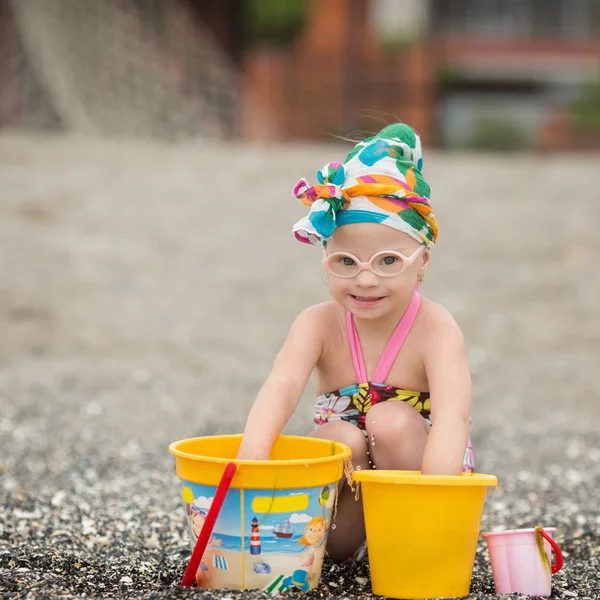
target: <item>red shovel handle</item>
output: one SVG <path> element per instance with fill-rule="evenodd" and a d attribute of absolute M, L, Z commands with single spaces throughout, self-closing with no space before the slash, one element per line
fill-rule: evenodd
<path fill-rule="evenodd" d="M 202 528 L 197 540 L 182 580 L 180 586 L 185 587 L 192 586 L 196 581 L 195 577 L 214 527 L 237 467 L 235 463 L 232 462 L 227 464 Z"/>
<path fill-rule="evenodd" d="M 557 573 L 563 567 L 564 563 L 564 559 L 560 549 L 554 540 L 540 527 L 536 531 L 550 544 L 555 555 L 556 561 L 555 563 L 551 565 L 552 574 Z"/>

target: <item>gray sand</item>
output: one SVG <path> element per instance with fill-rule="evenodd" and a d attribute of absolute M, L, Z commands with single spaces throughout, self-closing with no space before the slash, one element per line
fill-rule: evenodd
<path fill-rule="evenodd" d="M 259 148 L 205 144 L 171 147 L 154 145 L 5 135 L 0 140 L 0 583 L 4 598 L 88 596 L 166 598 L 209 597 L 207 592 L 177 589 L 190 550 L 169 443 L 179 438 L 241 430 L 247 412 L 292 319 L 305 307 L 328 297 L 319 270 L 319 251 L 294 242 L 288 230 L 305 209 L 291 199 L 290 188 L 301 175 L 311 179 L 324 162 L 343 156 L 345 147 L 330 145 Z M 497 474 L 501 487 L 489 493 L 482 529 L 554 525 L 566 559 L 566 568 L 553 578 L 553 598 L 600 598 L 598 485 L 600 474 L 599 417 L 600 313 L 598 156 L 443 156 L 426 156 L 425 174 L 431 184 L 442 234 L 422 293 L 449 307 L 462 327 L 468 343 L 475 387 L 473 435 L 478 471 Z M 367 565 L 339 567 L 326 562 L 321 587 L 310 596 L 361 596 L 370 594 Z M 482 541 L 477 556 L 470 598 L 495 598 L 487 553 Z M 309 388 L 286 432 L 303 433 L 311 428 L 313 389 Z M 209 595 L 238 597 L 242 594 L 223 592 Z"/>

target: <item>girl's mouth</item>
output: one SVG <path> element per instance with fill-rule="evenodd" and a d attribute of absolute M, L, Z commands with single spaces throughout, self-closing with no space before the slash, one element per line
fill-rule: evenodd
<path fill-rule="evenodd" d="M 355 303 L 364 306 L 370 306 L 374 305 L 386 297 L 364 296 L 359 296 L 351 295 L 351 296 Z"/>

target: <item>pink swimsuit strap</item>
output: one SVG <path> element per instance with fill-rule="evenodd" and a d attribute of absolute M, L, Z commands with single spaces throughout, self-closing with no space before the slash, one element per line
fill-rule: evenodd
<path fill-rule="evenodd" d="M 412 297 L 408 307 L 399 322 L 385 348 L 378 365 L 373 375 L 373 382 L 376 383 L 384 384 L 400 350 L 414 322 L 420 306 L 420 295 L 415 291 Z M 366 371 L 360 342 L 352 313 L 346 311 L 346 322 L 355 373 L 359 383 L 368 383 L 368 379 Z"/>

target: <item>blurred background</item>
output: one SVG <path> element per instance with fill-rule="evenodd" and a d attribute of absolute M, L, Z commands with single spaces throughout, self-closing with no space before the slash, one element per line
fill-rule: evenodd
<path fill-rule="evenodd" d="M 146 590 L 168 583 L 189 549 L 169 442 L 182 438 L 239 431 L 294 317 L 308 306 L 330 298 L 320 273 L 320 250 L 294 242 L 290 227 L 307 212 L 290 194 L 300 176 L 314 183 L 317 170 L 331 160 L 342 160 L 356 141 L 399 119 L 417 128 L 425 144 L 423 175 L 429 184 L 441 232 L 422 293 L 450 309 L 465 334 L 474 384 L 473 437 L 477 470 L 497 474 L 501 488 L 489 498 L 483 527 L 556 526 L 569 562 L 554 581 L 580 598 L 600 598 L 597 489 L 600 485 L 600 303 L 600 185 L 600 0 L 0 0 L 0 580 L 17 544 L 32 571 L 11 578 L 47 576 L 49 547 L 69 557 L 114 565 L 109 591 L 118 590 L 123 567 L 110 556 L 119 547 L 133 565 L 132 543 L 151 564 Z M 311 382 L 285 432 L 305 435 L 312 427 L 315 388 Z M 162 551 L 144 554 L 144 528 L 118 524 L 123 519 L 146 523 L 152 509 Z M 490 569 L 482 562 L 475 581 L 490 591 Z M 36 588 L 54 598 L 73 582 L 57 580 L 56 589 Z"/>
<path fill-rule="evenodd" d="M 600 149 L 600 2 L 596 0 L 215 0 L 103 0 L 91 3 L 74 0 L 0 0 L 0 128 L 38 129 L 91 134 L 164 139 L 199 138 L 254 141 L 321 140 L 337 136 L 362 137 L 397 117 L 413 125 L 421 134 L 426 145 L 452 149 L 553 151 Z"/>

